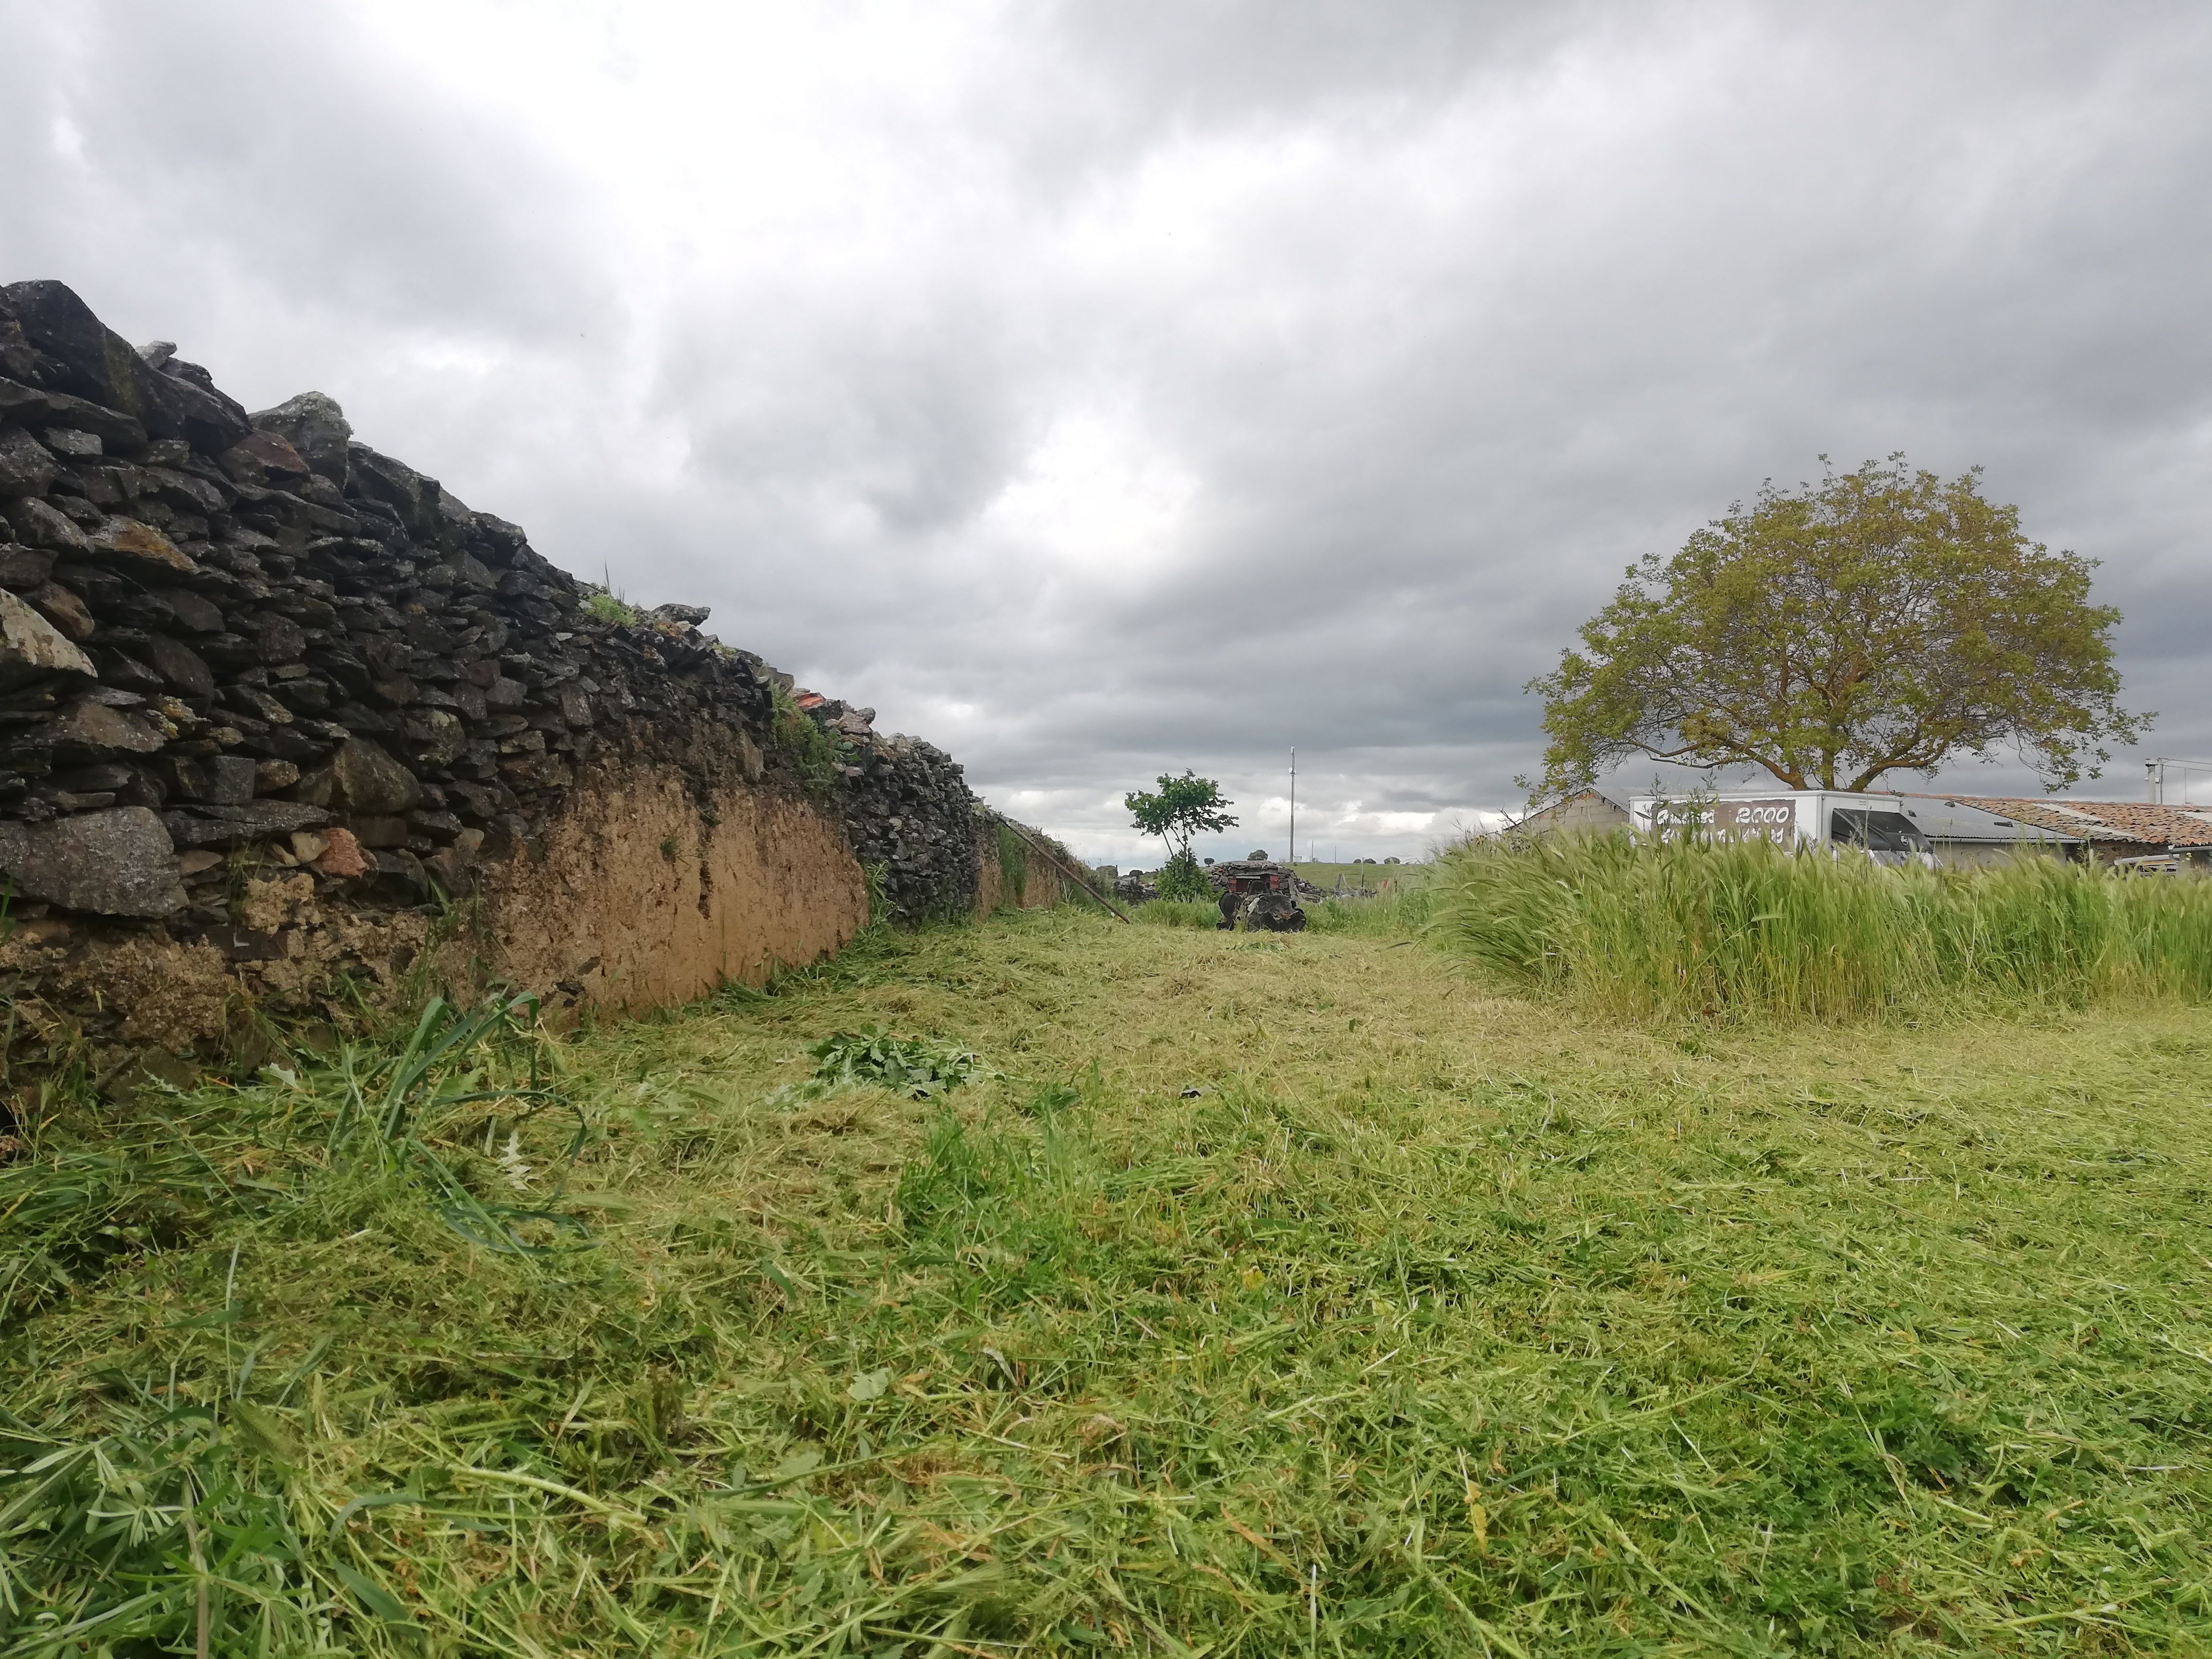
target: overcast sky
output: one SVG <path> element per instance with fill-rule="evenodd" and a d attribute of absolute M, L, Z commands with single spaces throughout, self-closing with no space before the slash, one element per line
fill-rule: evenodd
<path fill-rule="evenodd" d="M 170 337 L 251 408 L 313 387 L 341 401 L 361 436 L 527 529 L 556 562 L 641 600 L 708 603 L 716 633 L 953 752 L 986 796 L 1102 860 L 1152 862 L 1118 799 L 1164 769 L 1219 776 L 1245 824 L 1202 851 L 1283 850 L 1286 750 L 1300 752 L 1300 850 L 1411 855 L 1452 823 L 1512 804 L 1540 753 L 1537 705 L 1522 693 L 1643 552 L 1668 550 L 1770 476 L 1791 482 L 1895 450 L 1947 474 L 1978 463 L 2037 538 L 2103 559 L 2099 596 L 2119 605 L 2129 702 L 2162 711 L 2151 753 L 2212 752 L 2201 661 L 2212 586 L 2212 8 L 2199 4 L 1475 4 L 1465 0 L 1097 0 L 1097 3 L 702 4 L 0 1 L 0 279 L 61 277 L 131 338 Z M 2126 754 L 2094 793 L 2141 799 L 2140 755 Z M 2029 787 L 2024 771 L 1968 768 L 1952 781 L 1982 790 Z"/>

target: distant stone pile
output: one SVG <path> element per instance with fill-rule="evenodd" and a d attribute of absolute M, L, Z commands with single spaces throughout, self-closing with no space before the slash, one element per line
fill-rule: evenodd
<path fill-rule="evenodd" d="M 1205 872 L 1218 893 L 1264 886 L 1289 894 L 1295 898 L 1317 900 L 1329 896 L 1326 891 L 1297 874 L 1294 866 L 1268 860 L 1263 851 L 1256 851 L 1249 859 L 1210 863 Z"/>
<path fill-rule="evenodd" d="M 596 754 L 661 761 L 698 780 L 698 799 L 732 778 L 814 793 L 842 817 L 859 859 L 879 866 L 883 900 L 908 916 L 963 908 L 977 890 L 977 805 L 954 763 L 928 744 L 875 734 L 870 712 L 802 697 L 836 750 L 830 777 L 806 779 L 777 738 L 779 700 L 794 692 L 790 678 L 699 631 L 706 611 L 675 605 L 636 613 L 552 567 L 515 525 L 468 507 L 434 480 L 356 441 L 337 404 L 313 392 L 251 416 L 166 343 L 134 349 L 58 282 L 0 288 L 0 860 L 15 916 L 107 916 L 219 939 L 233 919 L 236 851 L 313 878 L 319 892 L 358 905 L 410 906 L 465 888 L 480 863 L 511 857 L 540 834 Z"/>

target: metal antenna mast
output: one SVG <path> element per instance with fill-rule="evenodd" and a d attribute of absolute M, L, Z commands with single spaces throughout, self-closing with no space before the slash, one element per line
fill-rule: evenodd
<path fill-rule="evenodd" d="M 2149 799 L 2153 803 L 2164 804 L 2169 768 L 2185 772 L 2212 772 L 2212 762 L 2186 760 L 2170 757 L 2157 757 L 2146 761 Z M 2185 802 L 2187 784 L 2185 777 L 2181 782 Z"/>
<path fill-rule="evenodd" d="M 1295 863 L 1296 782 L 1296 750 L 1294 747 L 1290 751 L 1290 862 L 1294 870 Z"/>

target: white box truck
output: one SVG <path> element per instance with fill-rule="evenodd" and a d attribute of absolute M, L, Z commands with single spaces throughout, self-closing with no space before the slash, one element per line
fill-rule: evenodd
<path fill-rule="evenodd" d="M 1633 828 L 1662 841 L 1686 839 L 1716 842 L 1765 841 L 1789 850 L 1808 846 L 1825 848 L 1839 855 L 1854 849 L 1886 866 L 1920 865 L 1933 868 L 1937 862 L 1933 847 L 1902 796 L 1896 793 L 1811 790 L 1632 796 L 1629 811 Z"/>

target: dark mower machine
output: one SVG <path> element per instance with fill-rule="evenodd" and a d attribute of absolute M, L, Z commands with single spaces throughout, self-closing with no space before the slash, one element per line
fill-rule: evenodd
<path fill-rule="evenodd" d="M 1304 929 L 1308 917 L 1297 900 L 1302 884 L 1291 867 L 1267 860 L 1244 860 L 1216 863 L 1206 872 L 1219 891 L 1220 929 L 1235 929 L 1241 916 L 1247 931 L 1296 932 Z"/>

